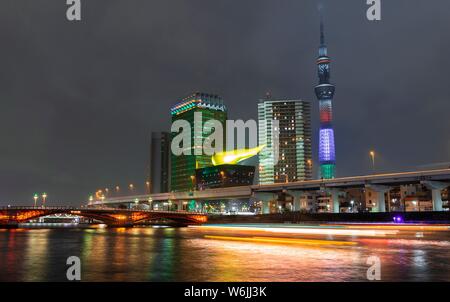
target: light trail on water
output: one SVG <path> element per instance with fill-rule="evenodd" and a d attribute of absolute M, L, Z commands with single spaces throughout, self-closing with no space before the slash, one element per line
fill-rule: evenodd
<path fill-rule="evenodd" d="M 266 227 L 244 226 L 189 226 L 193 228 L 198 228 L 203 230 L 224 231 L 243 231 L 264 232 L 284 234 L 293 234 L 316 235 L 326 235 L 349 236 L 362 236 L 371 237 L 392 235 L 396 235 L 400 230 L 393 230 L 361 229 L 349 229 L 340 227 L 338 228 L 329 228 L 331 227 L 321 228 L 320 226 L 313 228 L 306 228 L 284 227 Z"/>

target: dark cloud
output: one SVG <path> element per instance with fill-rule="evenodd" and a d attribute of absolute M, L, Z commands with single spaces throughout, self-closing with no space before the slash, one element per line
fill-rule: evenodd
<path fill-rule="evenodd" d="M 256 118 L 256 100 L 270 90 L 274 96 L 305 99 L 313 101 L 314 127 L 317 127 L 318 110 L 313 90 L 317 82 L 315 62 L 318 44 L 318 2 L 313 0 L 255 0 L 241 1 L 219 0 L 160 0 L 156 1 L 120 0 L 83 0 L 82 22 L 72 24 L 65 19 L 65 0 L 2 0 L 0 7 L 0 204 L 31 202 L 33 192 L 48 191 L 50 202 L 78 204 L 94 189 L 132 183 L 141 184 L 145 182 L 149 132 L 169 129 L 169 107 L 179 98 L 196 90 L 219 93 L 225 98 L 230 118 Z M 334 105 L 338 172 L 340 176 L 367 173 L 370 169 L 368 150 L 377 150 L 377 166 L 380 171 L 407 169 L 431 163 L 449 161 L 450 145 L 449 98 L 446 92 L 450 77 L 448 72 L 450 65 L 449 2 L 444 0 L 427 1 L 415 0 L 382 1 L 382 22 L 367 22 L 365 1 L 327 1 L 323 0 L 327 43 L 332 60 L 332 80 L 337 87 Z"/>

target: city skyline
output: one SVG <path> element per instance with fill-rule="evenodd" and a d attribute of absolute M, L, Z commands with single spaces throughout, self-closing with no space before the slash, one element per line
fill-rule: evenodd
<path fill-rule="evenodd" d="M 295 14 L 284 7 L 274 9 L 267 1 L 259 5 L 260 13 L 274 11 L 267 18 L 269 24 L 259 28 L 248 26 L 240 36 L 241 26 L 229 24 L 221 17 L 221 23 L 208 31 L 198 27 L 203 21 L 210 25 L 210 18 L 181 30 L 169 25 L 181 39 L 182 33 L 213 49 L 201 52 L 204 47 L 185 48 L 179 53 L 166 44 L 153 51 L 154 44 L 141 44 L 148 36 L 159 37 L 158 42 L 166 41 L 144 23 L 155 24 L 138 14 L 134 22 L 124 24 L 123 31 L 111 36 L 116 25 L 108 15 L 95 22 L 97 16 L 87 15 L 87 23 L 79 27 L 63 24 L 64 31 L 49 36 L 41 32 L 49 26 L 56 28 L 60 21 L 50 17 L 46 23 L 39 20 L 35 34 L 24 24 L 5 34 L 5 47 L 0 50 L 0 58 L 3 69 L 0 89 L 5 108 L 2 112 L 2 135 L 4 143 L 1 152 L 2 167 L 7 178 L 2 178 L 0 201 L 4 206 L 9 202 L 31 202 L 34 192 L 48 192 L 50 201 L 78 203 L 86 199 L 89 191 L 119 184 L 124 187 L 131 183 L 145 185 L 148 144 L 151 132 L 168 130 L 167 112 L 175 99 L 194 90 L 204 90 L 222 95 L 228 104 L 230 118 L 256 119 L 256 101 L 269 89 L 276 97 L 315 99 L 311 89 L 316 83 L 314 60 L 316 55 L 318 14 L 315 8 L 316 1 L 307 1 L 301 4 L 291 3 L 297 10 Z M 450 49 L 444 31 L 438 28 L 446 16 L 419 3 L 411 6 L 411 18 L 434 13 L 434 18 L 416 25 L 397 18 L 402 6 L 386 3 L 383 23 L 371 24 L 363 19 L 364 6 L 328 3 L 325 12 L 328 27 L 327 38 L 333 53 L 333 77 L 338 87 L 339 106 L 334 111 L 340 176 L 371 173 L 371 164 L 368 152 L 373 149 L 377 152 L 377 169 L 393 171 L 438 162 L 447 162 L 450 150 L 449 125 L 445 121 L 450 103 L 437 93 L 437 83 L 448 80 L 447 68 L 436 69 L 431 66 L 447 66 L 450 62 L 438 55 Z M 53 44 L 64 56 L 54 57 L 50 50 L 39 53 L 40 59 L 50 60 L 48 65 L 37 64 L 24 45 L 39 49 L 41 34 L 43 42 Z M 244 43 L 235 49 L 228 49 L 225 57 L 213 45 L 218 35 L 227 42 L 237 42 L 253 36 L 253 43 Z M 251 5 L 242 4 L 242 13 L 235 13 L 241 23 L 251 11 Z M 202 1 L 202 8 L 216 16 L 220 8 Z M 114 38 L 134 32 L 123 44 L 114 44 Z M 110 34 L 109 38 L 102 38 L 94 49 L 92 43 L 100 32 Z M 14 20 L 5 16 L 2 20 L 2 28 L 11 28 Z M 313 106 L 313 130 L 318 128 L 317 107 Z M 23 60 L 10 60 L 12 51 L 17 51 Z M 283 24 L 274 26 L 277 16 L 286 16 Z M 119 13 L 121 5 L 111 4 L 111 12 Z M 67 46 L 56 44 L 59 40 L 66 41 L 76 39 Z M 106 55 L 102 58 L 88 54 L 93 50 Z M 187 14 L 192 9 L 181 6 L 179 14 Z M 11 83 L 11 79 L 22 79 L 22 87 Z M 131 5 L 125 14 L 135 13 L 138 8 Z M 314 160 L 316 164 L 317 139 L 313 143 Z M 154 63 L 151 57 L 156 55 L 164 63 Z M 172 83 L 170 87 L 161 86 L 159 81 Z M 403 58 L 402 63 L 395 60 L 400 52 Z M 427 102 L 427 109 L 422 111 L 421 102 Z M 91 30 L 92 34 L 86 37 L 81 34 Z M 161 52 L 172 50 L 165 58 Z M 43 12 L 30 18 L 42 18 Z M 418 137 L 421 145 L 412 144 Z M 183 63 L 189 62 L 188 67 L 180 68 Z M 71 47 L 62 52 L 58 47 Z M 283 30 L 284 38 L 276 35 Z M 148 72 L 153 66 L 157 73 Z M 182 75 L 192 74 L 191 80 Z M 211 64 L 224 60 L 224 64 Z M 168 10 L 163 4 L 159 9 Z M 253 57 L 255 46 L 258 53 Z"/>
<path fill-rule="evenodd" d="M 395 0 L 364 0 L 344 1 L 322 0 L 249 0 L 245 1 L 177 0 L 166 1 L 82 0 L 2 0 L 0 10 L 0 282 L 19 289 L 45 282 L 47 290 L 67 284 L 67 292 L 93 281 L 94 291 L 105 293 L 111 281 L 113 290 L 129 296 L 139 291 L 169 298 L 203 300 L 277 298 L 304 290 L 330 292 L 335 300 L 342 282 L 364 282 L 368 286 L 342 287 L 342 297 L 354 296 L 353 290 L 390 286 L 391 282 L 420 284 L 450 282 L 450 100 L 443 91 L 450 78 L 449 0 Z"/>

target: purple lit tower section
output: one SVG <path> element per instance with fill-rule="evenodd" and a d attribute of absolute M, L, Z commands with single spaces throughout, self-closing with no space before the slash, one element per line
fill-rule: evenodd
<path fill-rule="evenodd" d="M 321 18 L 320 29 L 320 39 L 319 56 L 317 60 L 318 69 L 319 83 L 315 88 L 315 93 L 319 101 L 320 115 L 319 151 L 320 173 L 322 179 L 330 179 L 335 178 L 335 167 L 336 163 L 335 154 L 334 131 L 332 125 L 332 102 L 335 90 L 335 86 L 329 83 L 330 75 L 330 63 L 331 61 L 327 54 L 327 48 L 325 44 L 324 33 L 324 28 L 322 19 Z"/>

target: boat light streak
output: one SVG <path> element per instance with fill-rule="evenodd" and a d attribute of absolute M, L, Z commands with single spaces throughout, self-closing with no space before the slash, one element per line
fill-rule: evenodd
<path fill-rule="evenodd" d="M 354 242 L 345 241 L 325 240 L 299 239 L 286 238 L 274 237 L 245 237 L 223 236 L 205 235 L 204 237 L 208 239 L 224 240 L 229 241 L 256 242 L 254 243 L 265 243 L 288 244 L 313 245 L 355 245 L 358 243 Z"/>
<path fill-rule="evenodd" d="M 237 231 L 235 230 L 244 231 L 254 231 L 275 233 L 298 234 L 323 235 L 329 235 L 352 236 L 379 236 L 394 235 L 398 233 L 398 230 L 387 230 L 365 229 L 361 230 L 355 229 L 346 229 L 338 228 L 340 229 L 320 228 L 287 228 L 279 227 L 281 228 L 269 227 L 249 227 L 217 226 L 189 226 L 192 227 L 199 228 L 207 230 L 220 230 Z"/>

